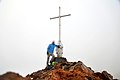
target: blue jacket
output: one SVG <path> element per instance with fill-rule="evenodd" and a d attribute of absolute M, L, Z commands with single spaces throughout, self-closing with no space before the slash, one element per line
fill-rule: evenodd
<path fill-rule="evenodd" d="M 47 52 L 51 53 L 51 55 L 54 51 L 54 48 L 58 45 L 53 44 L 49 44 L 48 49 L 47 47 Z"/>

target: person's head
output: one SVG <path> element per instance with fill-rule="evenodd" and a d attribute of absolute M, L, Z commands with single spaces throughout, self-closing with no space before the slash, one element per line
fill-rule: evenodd
<path fill-rule="evenodd" d="M 55 41 L 52 41 L 52 44 L 55 44 Z"/>

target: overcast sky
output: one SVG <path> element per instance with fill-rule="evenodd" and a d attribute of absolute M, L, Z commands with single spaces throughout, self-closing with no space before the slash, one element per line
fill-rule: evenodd
<path fill-rule="evenodd" d="M 45 68 L 46 64 L 46 56 L 47 58 L 46 52 L 48 44 L 55 40 L 56 44 L 58 41 L 58 19 L 52 20 L 48 19 L 51 17 L 58 16 L 59 14 L 59 6 L 61 6 L 61 14 L 63 15 L 67 14 L 71 14 L 71 16 L 62 18 L 62 23 L 61 21 L 62 29 L 62 41 L 64 48 L 64 52 L 63 56 L 67 58 L 69 62 L 70 61 L 76 61 L 80 60 L 81 61 L 86 65 L 90 67 L 95 71 L 101 71 L 105 70 L 112 74 L 115 78 L 120 78 L 120 43 L 120 1 L 118 0 L 0 0 L 0 74 L 2 74 L 8 71 L 12 71 L 20 73 L 22 75 L 26 75 L 41 69 Z"/>

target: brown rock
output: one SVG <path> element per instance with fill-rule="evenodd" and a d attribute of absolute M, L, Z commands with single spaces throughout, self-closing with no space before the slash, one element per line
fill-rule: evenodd
<path fill-rule="evenodd" d="M 25 78 L 20 75 L 17 73 L 12 72 L 8 72 L 2 75 L 0 75 L 0 80 L 32 80 L 29 78 Z"/>
<path fill-rule="evenodd" d="M 114 77 L 106 71 L 101 72 L 103 73 L 98 72 L 94 72 L 90 67 L 88 67 L 80 61 L 76 62 L 67 62 L 67 60 L 64 60 L 67 58 L 62 59 L 64 58 L 59 58 L 58 60 L 58 58 L 54 60 L 59 61 L 60 61 L 59 63 L 54 66 L 54 67 L 50 69 L 46 68 L 42 70 L 36 71 L 38 72 L 34 72 L 31 74 L 29 74 L 25 77 L 23 77 L 17 73 L 9 72 L 5 73 L 7 74 L 0 75 L 0 80 L 116 80 L 112 78 Z"/>
<path fill-rule="evenodd" d="M 106 71 L 104 71 L 103 70 L 102 75 L 104 78 L 104 79 L 109 80 L 113 80 L 113 76 Z"/>

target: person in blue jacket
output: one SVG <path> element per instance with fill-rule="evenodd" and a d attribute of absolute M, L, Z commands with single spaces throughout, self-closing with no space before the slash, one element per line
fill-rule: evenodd
<path fill-rule="evenodd" d="M 49 59 L 51 55 L 53 59 L 55 56 L 53 53 L 54 53 L 54 48 L 57 47 L 57 46 L 54 41 L 50 44 L 49 45 L 47 49 L 47 67 L 49 64 Z"/>

